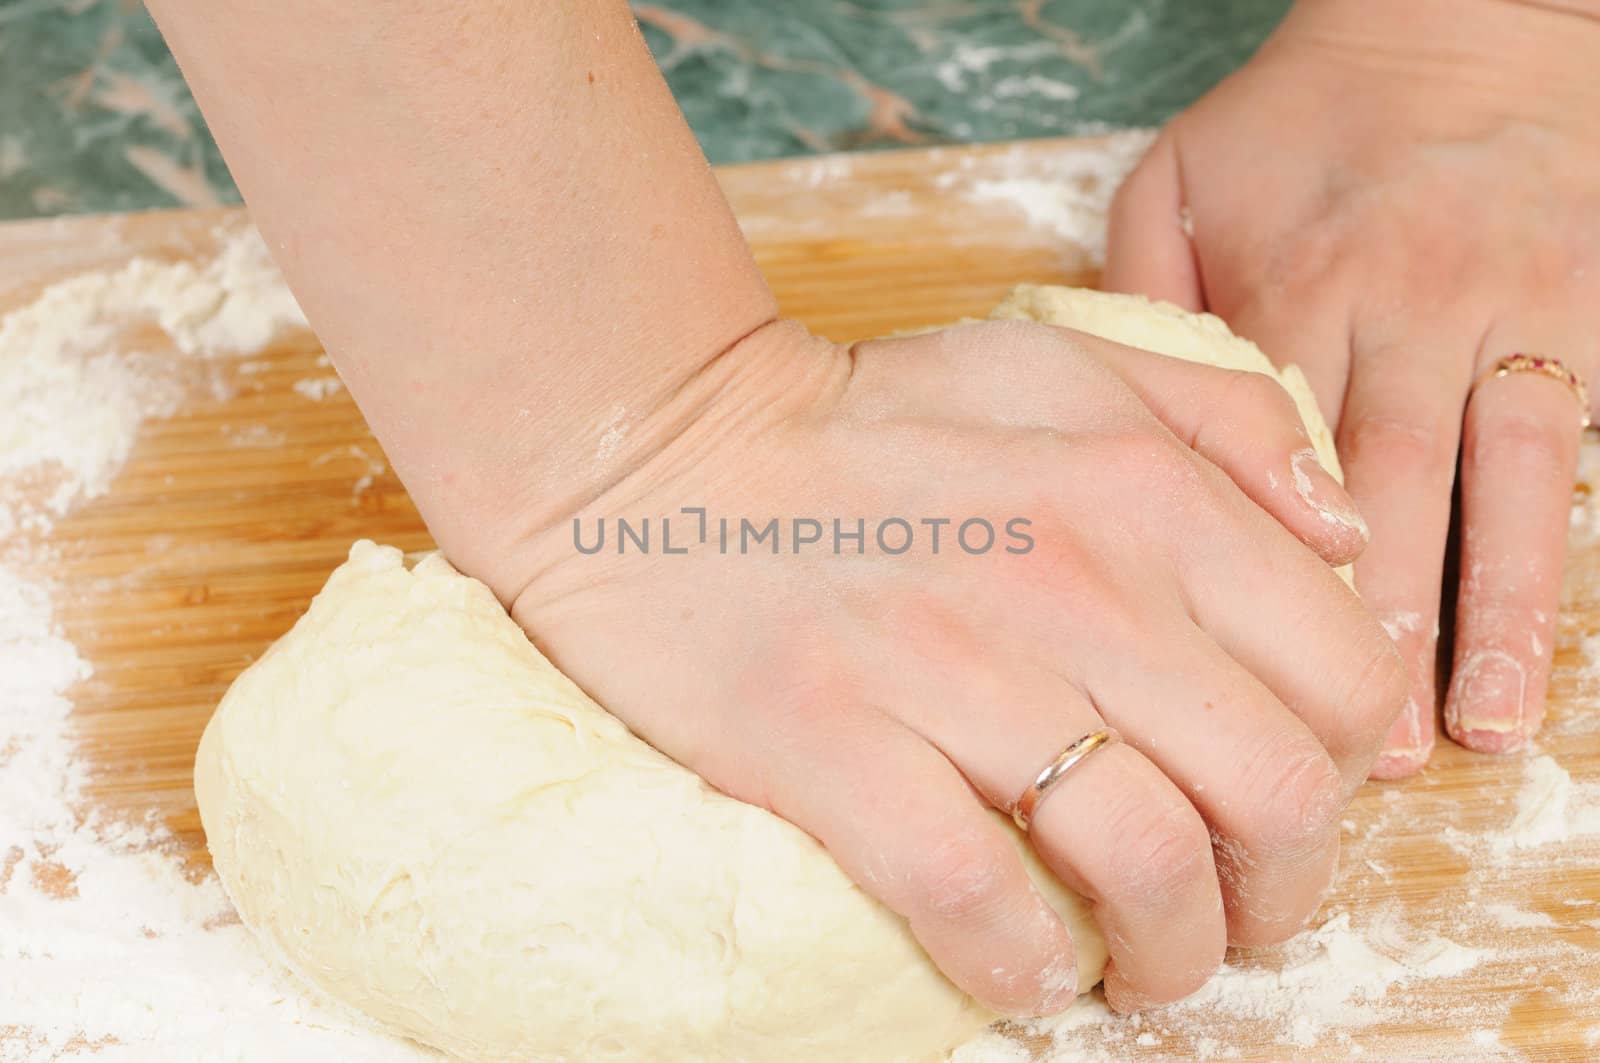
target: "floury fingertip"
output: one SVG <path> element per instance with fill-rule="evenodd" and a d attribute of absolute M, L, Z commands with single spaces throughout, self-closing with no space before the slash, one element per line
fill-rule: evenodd
<path fill-rule="evenodd" d="M 1350 501 L 1342 486 L 1321 464 L 1315 451 L 1309 447 L 1295 452 L 1290 457 L 1291 472 L 1296 494 L 1325 522 L 1356 531 L 1364 544 L 1371 541 L 1370 529 L 1363 517 Z"/>

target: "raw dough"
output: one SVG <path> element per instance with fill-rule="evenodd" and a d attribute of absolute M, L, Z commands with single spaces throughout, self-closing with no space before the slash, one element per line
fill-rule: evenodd
<path fill-rule="evenodd" d="M 301 975 L 392 1028 L 469 1060 L 820 1061 L 934 1060 L 994 1019 L 940 976 L 901 920 L 856 887 L 812 838 L 770 813 L 725 797 L 633 736 L 542 657 L 487 589 L 433 555 L 408 572 L 399 551 L 361 541 L 294 628 L 236 680 L 204 734 L 196 764 L 196 792 L 214 863 L 242 918 Z M 1085 990 L 1098 979 L 1105 953 L 1086 911 L 1020 845 L 1035 878 L 1074 928 Z"/>
<path fill-rule="evenodd" d="M 994 1018 L 939 975 L 901 920 L 853 885 L 812 838 L 771 814 L 724 796 L 632 735 L 543 658 L 486 588 L 432 555 L 408 571 L 398 550 L 359 542 L 296 626 L 235 681 L 206 730 L 196 759 L 196 794 L 216 868 L 245 923 L 303 977 L 394 1030 L 469 1060 L 889 1063 L 938 1059 Z M 1216 322 L 1126 297 L 1021 288 L 994 315 L 1048 319 L 1187 358 L 1271 372 L 1264 356 Z M 1106 950 L 1084 904 L 1053 879 L 1013 831 L 1032 877 L 1073 929 L 1083 989 L 1098 981 Z M 1286 376 L 1320 444 L 1327 434 L 1301 377 Z"/>

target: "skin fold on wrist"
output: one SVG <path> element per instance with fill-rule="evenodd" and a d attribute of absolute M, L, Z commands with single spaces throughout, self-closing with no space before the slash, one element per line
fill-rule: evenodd
<path fill-rule="evenodd" d="M 1255 62 L 1282 64 L 1312 92 L 1328 97 L 1329 112 L 1315 120 L 1362 126 L 1362 112 L 1382 108 L 1388 129 L 1427 129 L 1435 141 L 1484 142 L 1510 132 L 1539 143 L 1553 136 L 1591 143 L 1600 138 L 1600 80 L 1594 76 L 1596 56 L 1600 56 L 1600 22 L 1520 0 L 1409 0 L 1404 4 L 1379 0 L 1299 0 L 1284 21 L 1263 46 Z"/>
<path fill-rule="evenodd" d="M 1596 91 L 1593 69 L 1600 42 L 1600 0 L 1405 0 L 1298 0 L 1268 46 L 1284 38 L 1314 42 L 1329 51 L 1355 57 L 1392 72 L 1441 77 L 1504 92 L 1558 94 L 1570 103 L 1594 98 Z"/>
<path fill-rule="evenodd" d="M 716 456 L 745 453 L 757 438 L 792 419 L 826 415 L 850 381 L 853 360 L 848 350 L 809 333 L 799 322 L 779 318 L 749 334 L 703 368 L 647 419 L 629 429 L 616 445 L 626 448 L 627 457 L 613 462 L 614 475 L 599 488 L 563 499 L 528 499 L 501 533 L 508 536 L 505 565 L 515 592 L 504 596 L 517 615 L 517 601 L 537 582 L 540 594 L 559 596 L 566 561 L 574 556 L 572 524 L 576 520 L 667 515 L 652 505 L 647 512 L 637 511 L 642 498 L 668 499 L 668 510 L 705 503 L 706 492 L 738 486 L 717 481 L 718 469 L 728 465 Z M 594 566 L 587 564 L 579 583 L 592 577 Z"/>

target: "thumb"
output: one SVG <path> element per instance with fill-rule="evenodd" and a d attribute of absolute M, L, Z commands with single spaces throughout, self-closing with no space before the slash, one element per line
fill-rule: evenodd
<path fill-rule="evenodd" d="M 1182 181 L 1174 139 L 1164 132 L 1120 187 L 1110 209 L 1106 260 L 1100 283 L 1105 290 L 1140 294 L 1179 305 L 1192 312 L 1204 309 L 1203 288 L 1190 237 L 1185 229 Z"/>

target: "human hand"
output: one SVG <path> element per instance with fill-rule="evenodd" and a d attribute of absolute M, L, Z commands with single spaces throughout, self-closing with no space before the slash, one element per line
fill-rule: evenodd
<path fill-rule="evenodd" d="M 1459 0 L 1303 0 L 1253 60 L 1170 125 L 1118 194 L 1104 284 L 1214 311 L 1276 358 L 1303 367 L 1335 429 L 1349 489 L 1372 527 L 1372 544 L 1356 567 L 1357 585 L 1390 631 L 1412 673 L 1411 697 L 1372 774 L 1391 778 L 1420 770 L 1435 744 L 1435 660 L 1444 558 L 1458 454 L 1461 474 L 1461 561 L 1452 673 L 1443 715 L 1451 737 L 1477 751 L 1515 750 L 1538 729 L 1549 676 L 1581 412 L 1565 385 L 1535 372 L 1473 382 L 1513 352 L 1549 354 L 1591 382 L 1600 370 L 1600 333 L 1593 325 L 1600 292 L 1600 83 L 1593 74 L 1600 43 L 1600 4 L 1541 5 Z"/>
<path fill-rule="evenodd" d="M 1267 377 L 1188 364 L 1045 326 L 998 321 L 841 348 L 778 321 L 734 346 L 623 441 L 661 440 L 578 512 L 542 521 L 490 576 L 511 593 L 512 611 L 556 665 L 643 737 L 729 794 L 777 813 L 818 838 L 858 884 L 905 917 L 934 960 L 961 987 L 1005 1014 L 1045 1013 L 1065 1007 L 1078 986 L 1069 933 L 1032 887 L 998 817 L 1060 749 L 1107 723 L 1126 738 L 1078 764 L 1039 807 L 1029 838 L 1056 875 L 1094 903 L 1112 956 L 1104 984 L 1112 1005 L 1125 1010 L 1173 1000 L 1195 990 L 1221 962 L 1225 942 L 1258 943 L 1290 935 L 1315 906 L 1335 863 L 1339 811 L 1365 774 L 1403 698 L 1405 674 L 1385 634 L 1330 567 L 1360 552 L 1358 524 L 1327 521 L 1319 510 L 1351 511 L 1338 482 L 1316 469 L 1308 498 L 1283 489 L 1307 440 L 1287 394 Z M 833 552 L 832 519 L 865 520 L 865 553 Z M 618 551 L 616 518 L 651 522 L 651 549 Z M 992 523 L 993 547 L 975 555 L 960 546 L 960 524 L 978 516 Z M 741 554 L 741 517 L 759 529 L 777 517 L 781 535 Z M 793 519 L 817 518 L 821 543 L 795 548 Z M 605 550 L 591 555 L 575 550 L 574 521 L 586 549 L 606 522 Z M 949 519 L 935 553 L 924 519 Z M 734 522 L 729 553 L 719 551 L 721 517 Z"/>

